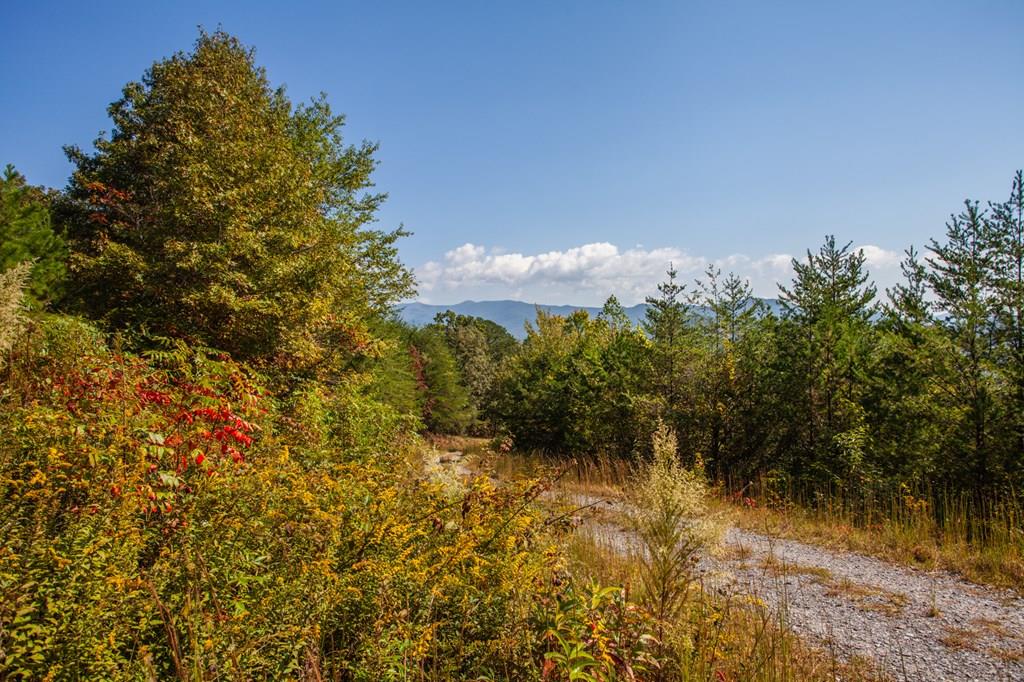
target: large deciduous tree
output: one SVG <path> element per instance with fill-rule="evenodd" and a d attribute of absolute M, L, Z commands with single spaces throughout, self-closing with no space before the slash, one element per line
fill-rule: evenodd
<path fill-rule="evenodd" d="M 371 192 L 376 144 L 345 145 L 342 137 L 343 117 L 334 115 L 323 96 L 306 105 L 293 106 L 283 89 L 274 89 L 248 49 L 228 34 L 203 32 L 191 53 L 181 53 L 152 65 L 141 81 L 127 84 L 120 99 L 110 106 L 113 133 L 96 141 L 93 153 L 70 147 L 66 153 L 76 166 L 58 215 L 70 238 L 75 285 L 70 305 L 115 327 L 144 328 L 154 334 L 187 338 L 281 370 L 308 374 L 370 344 L 365 321 L 411 291 L 412 276 L 398 261 L 394 243 L 404 232 L 367 229 L 385 195 Z"/>

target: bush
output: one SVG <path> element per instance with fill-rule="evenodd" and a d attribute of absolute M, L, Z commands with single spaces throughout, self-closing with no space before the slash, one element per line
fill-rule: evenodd
<path fill-rule="evenodd" d="M 35 679 L 210 679 L 223 675 L 257 679 L 468 679 L 523 679 L 536 677 L 554 640 L 547 637 L 551 608 L 576 588 L 563 573 L 561 557 L 533 503 L 544 486 L 529 482 L 496 489 L 484 478 L 454 493 L 421 476 L 413 451 L 418 442 L 404 432 L 401 417 L 360 396 L 356 385 L 309 385 L 300 393 L 278 399 L 252 370 L 222 355 L 172 342 L 142 358 L 108 346 L 94 327 L 67 317 L 35 320 L 14 348 L 0 387 L 0 677 Z M 605 599 L 591 609 L 595 618 L 613 619 L 621 605 Z"/>
<path fill-rule="evenodd" d="M 657 623 L 661 658 L 671 662 L 673 652 L 687 645 L 684 634 L 677 626 L 690 593 L 695 568 L 700 552 L 717 543 L 724 528 L 720 519 L 707 513 L 709 492 L 700 462 L 692 469 L 685 468 L 679 463 L 675 433 L 662 422 L 652 436 L 653 459 L 642 467 L 632 490 L 629 520 L 640 542 L 642 562 L 638 570 L 642 589 L 641 600 Z"/>
<path fill-rule="evenodd" d="M 29 263 L 22 263 L 0 273 L 0 367 L 2 367 L 7 353 L 13 345 L 23 326 L 23 310 L 22 306 L 24 293 L 31 267 Z"/>

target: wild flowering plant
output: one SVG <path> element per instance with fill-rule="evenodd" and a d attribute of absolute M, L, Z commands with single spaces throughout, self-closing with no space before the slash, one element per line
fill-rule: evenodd
<path fill-rule="evenodd" d="M 708 512 L 709 491 L 700 461 L 692 468 L 686 468 L 679 462 L 675 432 L 661 422 L 653 435 L 653 459 L 642 467 L 632 487 L 629 517 L 630 525 L 640 541 L 641 564 L 638 572 L 641 585 L 641 600 L 656 622 L 663 658 L 672 650 L 686 643 L 676 626 L 683 613 L 693 583 L 695 569 L 700 553 L 718 542 L 724 529 L 721 518 Z"/>
<path fill-rule="evenodd" d="M 23 326 L 22 309 L 22 303 L 25 289 L 31 269 L 31 263 L 25 262 L 0 273 L 0 368 L 4 363 L 4 357 L 13 345 Z"/>

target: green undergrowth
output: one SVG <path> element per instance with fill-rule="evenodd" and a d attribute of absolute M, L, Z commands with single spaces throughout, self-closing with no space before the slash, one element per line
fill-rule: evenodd
<path fill-rule="evenodd" d="M 402 416 L 361 394 L 358 382 L 283 386 L 224 355 L 174 342 L 142 355 L 112 344 L 91 326 L 68 317 L 35 318 L 12 349 L 0 380 L 0 677 L 15 679 L 213 680 L 218 679 L 396 680 L 565 679 L 580 665 L 608 679 L 645 669 L 650 623 L 642 613 L 626 608 L 623 591 L 576 580 L 558 546 L 557 530 L 533 504 L 546 484 L 535 479 L 497 487 L 483 476 L 454 491 L 423 478 L 419 464 L 422 443 Z"/>

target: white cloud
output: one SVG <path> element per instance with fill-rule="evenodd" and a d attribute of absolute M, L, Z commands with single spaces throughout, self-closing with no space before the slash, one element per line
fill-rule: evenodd
<path fill-rule="evenodd" d="M 711 265 L 746 278 L 758 296 L 772 297 L 777 295 L 777 284 L 788 282 L 792 276 L 791 255 L 782 253 L 754 257 L 738 253 L 719 258 L 697 256 L 675 247 L 645 248 L 639 245 L 623 250 L 609 242 L 596 242 L 562 250 L 533 254 L 517 253 L 466 243 L 445 253 L 441 260 L 428 262 L 416 269 L 421 300 L 451 302 L 468 298 L 484 299 L 513 297 L 533 302 L 599 305 L 612 292 L 626 304 L 639 302 L 654 293 L 671 262 L 685 284 L 690 285 Z M 874 245 L 857 247 L 864 251 L 869 266 L 881 289 L 895 281 L 891 274 L 898 271 L 899 255 Z"/>
<path fill-rule="evenodd" d="M 864 254 L 868 268 L 873 270 L 897 267 L 902 259 L 903 254 L 894 251 L 890 251 L 875 245 L 868 244 L 855 248 Z"/>

